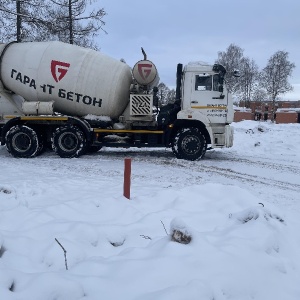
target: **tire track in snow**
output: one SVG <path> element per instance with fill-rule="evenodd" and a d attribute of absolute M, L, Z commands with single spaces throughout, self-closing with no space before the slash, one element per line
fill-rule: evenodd
<path fill-rule="evenodd" d="M 279 161 L 278 159 L 278 163 L 274 164 L 273 160 L 267 161 L 267 159 L 266 158 L 258 157 L 250 157 L 248 158 L 224 156 L 222 157 L 209 158 L 211 159 L 209 160 L 221 162 L 222 161 L 244 163 L 249 165 L 256 166 L 260 168 L 264 167 L 269 169 L 285 171 L 300 175 L 300 165 L 298 166 L 295 165 L 294 162 L 285 161 L 281 160 Z"/>
<path fill-rule="evenodd" d="M 245 158 L 237 156 L 232 156 L 226 155 L 226 158 L 222 153 L 221 157 L 215 158 L 207 158 L 202 161 L 192 162 L 181 161 L 177 160 L 176 165 L 181 168 L 188 169 L 192 172 L 205 174 L 207 178 L 215 177 L 216 182 L 217 177 L 232 181 L 233 184 L 244 185 L 256 191 L 259 190 L 262 194 L 264 191 L 264 187 L 269 187 L 269 190 L 274 190 L 274 197 L 277 193 L 276 190 L 286 191 L 298 194 L 300 193 L 300 184 L 286 181 L 266 176 L 266 169 L 270 169 L 270 175 L 272 170 L 281 171 L 283 180 L 289 176 L 299 176 L 299 183 L 300 181 L 300 166 L 294 166 L 283 164 L 278 159 L 278 164 L 276 163 L 265 161 L 255 157 L 254 156 L 252 161 L 251 158 Z M 252 169 L 252 174 L 244 171 L 248 169 Z M 253 167 L 258 170 L 253 175 Z M 265 175 L 258 175 L 263 173 Z"/>

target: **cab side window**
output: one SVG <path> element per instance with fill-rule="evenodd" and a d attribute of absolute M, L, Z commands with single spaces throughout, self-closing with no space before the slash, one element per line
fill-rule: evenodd
<path fill-rule="evenodd" d="M 211 91 L 212 89 L 212 76 L 208 74 L 204 73 L 202 74 L 196 75 L 195 80 L 195 90 L 198 91 Z"/>

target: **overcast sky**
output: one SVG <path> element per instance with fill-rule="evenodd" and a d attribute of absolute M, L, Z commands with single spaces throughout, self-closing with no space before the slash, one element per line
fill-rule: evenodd
<path fill-rule="evenodd" d="M 286 95 L 282 99 L 300 100 L 300 0 L 187 0 L 183 1 L 175 0 L 154 0 L 150 1 L 132 0 L 98 0 L 97 4 L 105 9 L 107 16 L 103 19 L 106 23 L 104 28 L 109 34 L 101 33 L 97 40 L 102 52 L 118 59 L 123 58 L 132 67 L 139 60 L 143 58 L 140 48 L 144 48 L 149 59 L 156 64 L 162 82 L 171 87 L 175 86 L 176 66 L 178 62 L 185 64 L 191 61 L 202 61 L 214 63 L 218 56 L 218 51 L 225 51 L 232 42 L 244 50 L 244 56 L 254 59 L 261 69 L 266 66 L 268 60 L 276 51 L 281 50 L 289 52 L 289 60 L 295 63 L 296 67 L 290 80 L 294 87 L 294 92 Z"/>

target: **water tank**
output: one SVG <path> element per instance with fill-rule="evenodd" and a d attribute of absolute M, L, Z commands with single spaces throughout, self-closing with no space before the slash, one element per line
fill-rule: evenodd
<path fill-rule="evenodd" d="M 145 86 L 149 87 L 147 88 L 149 89 L 155 86 L 159 83 L 159 76 L 156 67 L 154 63 L 148 60 L 142 60 L 137 62 L 134 66 L 132 71 L 134 79 L 136 80 L 138 84 Z"/>

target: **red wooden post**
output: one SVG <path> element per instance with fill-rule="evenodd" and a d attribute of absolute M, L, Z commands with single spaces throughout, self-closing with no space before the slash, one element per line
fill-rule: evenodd
<path fill-rule="evenodd" d="M 123 195 L 128 199 L 130 199 L 130 194 L 131 176 L 131 158 L 125 158 L 124 163 L 124 191 Z"/>

